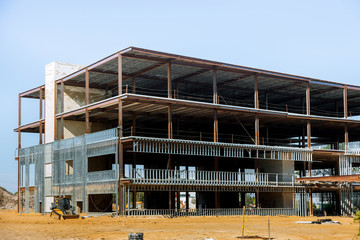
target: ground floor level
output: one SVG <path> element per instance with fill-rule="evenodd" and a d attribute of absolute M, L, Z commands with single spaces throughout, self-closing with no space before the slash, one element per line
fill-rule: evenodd
<path fill-rule="evenodd" d="M 158 240 L 167 239 L 189 239 L 194 240 L 199 239 L 212 238 L 217 240 L 228 239 L 239 239 L 242 235 L 242 226 L 243 220 L 242 216 L 231 216 L 187 217 L 169 218 L 161 217 L 127 217 L 112 218 L 108 216 L 95 217 L 76 220 L 59 220 L 50 218 L 49 215 L 35 214 L 19 214 L 14 211 L 0 210 L 0 236 L 4 239 L 68 239 L 72 238 L 81 239 L 128 239 L 128 233 L 133 232 L 139 232 L 144 233 L 144 238 L 149 240 L 154 239 Z M 270 237 L 279 240 L 285 240 L 289 239 L 296 240 L 316 239 L 320 240 L 337 239 L 357 239 L 356 236 L 359 226 L 357 223 L 353 223 L 353 219 L 349 217 L 331 217 L 333 221 L 338 221 L 342 224 L 296 224 L 296 221 L 307 221 L 319 219 L 315 217 L 277 216 L 272 217 L 246 216 L 245 221 L 245 227 L 244 236 L 255 235 L 262 237 L 268 237 L 268 220 L 270 223 Z"/>

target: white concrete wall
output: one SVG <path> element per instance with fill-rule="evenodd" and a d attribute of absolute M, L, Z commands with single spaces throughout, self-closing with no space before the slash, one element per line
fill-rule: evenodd
<path fill-rule="evenodd" d="M 55 132 L 55 81 L 63 77 L 81 69 L 84 66 L 80 65 L 70 64 L 57 62 L 53 62 L 46 65 L 45 68 L 45 131 L 45 143 L 54 142 Z M 45 161 L 44 170 L 46 174 L 45 181 L 44 180 L 45 195 L 44 212 L 50 212 L 50 206 L 54 199 L 51 195 L 51 188 L 52 190 L 51 181 L 52 171 L 51 156 L 45 156 Z"/>
<path fill-rule="evenodd" d="M 55 95 L 54 91 L 55 87 L 55 81 L 66 76 L 83 68 L 84 66 L 76 64 L 72 64 L 56 62 L 49 63 L 45 67 L 45 143 L 48 143 L 54 141 L 55 124 Z"/>
<path fill-rule="evenodd" d="M 86 99 L 85 92 L 85 87 L 71 86 L 64 85 L 64 111 L 67 112 L 85 105 L 86 101 L 84 100 Z M 89 88 L 89 104 L 100 101 L 106 98 L 106 91 L 102 89 Z M 61 104 L 57 104 L 57 110 L 58 114 L 60 112 Z M 60 95 L 57 96 L 58 103 L 60 103 L 61 99 Z"/>

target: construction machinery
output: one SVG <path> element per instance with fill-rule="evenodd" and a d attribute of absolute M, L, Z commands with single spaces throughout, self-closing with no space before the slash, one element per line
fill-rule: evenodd
<path fill-rule="evenodd" d="M 71 207 L 69 198 L 65 197 L 55 197 L 55 202 L 51 203 L 51 210 L 50 217 L 52 217 L 52 215 L 57 215 L 60 221 L 62 217 L 64 220 L 69 219 L 77 219 L 81 216 L 77 214 L 75 214 L 75 207 L 72 206 Z"/>

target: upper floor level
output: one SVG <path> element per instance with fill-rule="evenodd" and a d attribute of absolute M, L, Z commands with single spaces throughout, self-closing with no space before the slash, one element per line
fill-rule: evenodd
<path fill-rule="evenodd" d="M 224 122 L 237 122 L 245 126 L 237 135 L 256 135 L 254 120 L 260 120 L 259 126 L 263 145 L 270 140 L 269 131 L 278 132 L 281 128 L 286 136 L 275 134 L 273 138 L 284 139 L 289 146 L 296 144 L 303 147 L 306 136 L 299 141 L 298 137 L 302 135 L 308 120 L 313 126 L 321 129 L 315 138 L 324 139 L 321 144 L 338 144 L 347 140 L 343 133 L 350 129 L 353 136 L 357 135 L 356 130 L 360 123 L 357 118 L 360 114 L 360 87 L 287 74 L 217 62 L 132 47 L 129 47 L 86 67 L 75 65 L 68 66 L 71 74 L 58 75 L 44 85 L 19 94 L 19 99 L 28 98 L 39 99 L 39 119 L 31 123 L 23 123 L 20 116 L 18 130 L 39 132 L 48 118 L 48 127 L 50 122 L 73 121 L 87 121 L 81 133 L 91 132 L 117 126 L 119 117 L 119 100 L 122 100 L 122 117 L 129 127 L 133 127 L 131 115 L 135 112 L 141 117 L 162 119 L 168 115 L 168 106 L 172 105 L 172 114 L 175 119 L 197 123 L 202 119 L 208 119 L 208 125 L 213 125 L 213 110 L 217 110 Z M 55 139 L 60 139 L 63 134 L 54 126 Z M 98 127 L 97 122 L 108 122 L 109 127 Z M 21 101 L 19 101 L 19 116 L 21 112 Z M 200 135 L 207 132 L 199 129 Z M 294 131 L 296 127 L 296 134 L 286 134 Z"/>

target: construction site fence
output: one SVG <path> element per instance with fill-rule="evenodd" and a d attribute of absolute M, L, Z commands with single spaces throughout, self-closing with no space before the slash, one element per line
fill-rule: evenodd
<path fill-rule="evenodd" d="M 193 216 L 238 216 L 243 215 L 243 208 L 209 208 L 207 209 L 126 209 L 125 214 L 127 216 L 159 216 L 159 215 L 172 217 Z M 296 215 L 296 212 L 294 208 L 245 208 L 245 215 L 271 216 L 284 215 L 290 216 L 292 215 Z"/>

